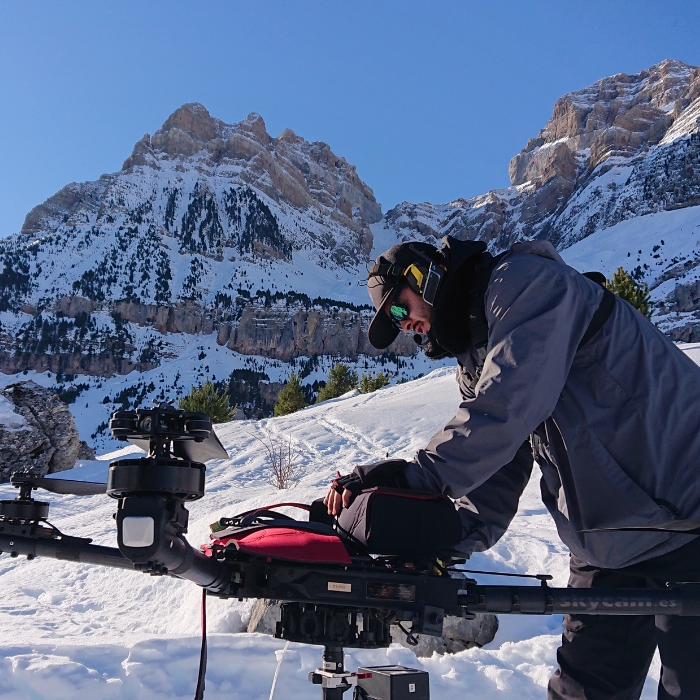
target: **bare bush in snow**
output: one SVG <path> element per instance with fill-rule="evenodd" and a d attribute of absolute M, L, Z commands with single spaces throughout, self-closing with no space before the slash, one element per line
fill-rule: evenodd
<path fill-rule="evenodd" d="M 270 484 L 281 490 L 296 487 L 301 475 L 301 469 L 298 461 L 302 454 L 301 449 L 293 442 L 291 435 L 287 440 L 282 436 L 275 436 L 268 434 L 263 438 L 253 435 L 265 448 L 268 458 L 268 463 L 266 474 Z"/>

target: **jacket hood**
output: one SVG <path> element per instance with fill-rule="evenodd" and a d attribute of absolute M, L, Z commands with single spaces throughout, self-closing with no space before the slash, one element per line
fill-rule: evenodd
<path fill-rule="evenodd" d="M 477 267 L 487 259 L 491 260 L 492 256 L 486 252 L 486 244 L 482 241 L 461 241 L 450 236 L 444 236 L 440 252 L 446 262 L 447 274 L 439 291 L 434 306 L 434 311 L 429 335 L 430 345 L 425 350 L 427 356 L 436 359 L 449 355 L 459 355 L 470 345 L 470 335 L 468 319 L 469 311 L 469 296 Z"/>

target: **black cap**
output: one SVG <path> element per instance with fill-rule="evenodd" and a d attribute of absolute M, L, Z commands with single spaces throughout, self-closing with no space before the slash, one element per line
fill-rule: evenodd
<path fill-rule="evenodd" d="M 435 260 L 437 256 L 437 249 L 432 245 L 422 242 L 408 242 L 395 245 L 378 257 L 370 271 L 367 284 L 370 297 L 376 311 L 368 330 L 368 338 L 371 345 L 378 349 L 383 349 L 389 346 L 396 338 L 400 331 L 385 312 L 384 307 L 399 285 L 405 281 L 403 274 L 406 268 L 413 263 L 421 263 L 421 267 L 426 267 L 425 257 Z"/>

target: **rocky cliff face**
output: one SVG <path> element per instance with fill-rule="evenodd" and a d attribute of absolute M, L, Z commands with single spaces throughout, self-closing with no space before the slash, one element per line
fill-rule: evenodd
<path fill-rule="evenodd" d="M 462 239 L 484 239 L 494 251 L 503 250 L 519 240 L 535 238 L 549 239 L 562 251 L 594 233 L 638 216 L 700 205 L 700 69 L 669 59 L 635 75 L 618 74 L 558 99 L 549 123 L 509 162 L 510 187 L 467 200 L 461 199 L 443 205 L 403 203 L 386 213 L 383 225 L 402 239 L 421 238 L 434 243 L 447 233 Z M 669 256 L 665 265 L 632 267 L 638 280 L 647 282 L 653 290 L 669 279 L 684 277 L 700 263 L 700 256 Z M 689 287 L 685 282 L 656 301 L 658 314 L 700 309 L 693 281 Z M 700 339 L 700 326 L 694 331 L 685 328 L 683 338 Z M 677 331 L 667 324 L 668 333 L 680 339 Z"/>

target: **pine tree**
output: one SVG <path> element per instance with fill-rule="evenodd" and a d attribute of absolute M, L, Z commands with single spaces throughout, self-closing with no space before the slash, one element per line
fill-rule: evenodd
<path fill-rule="evenodd" d="M 273 409 L 274 416 L 283 416 L 297 411 L 307 406 L 306 397 L 304 390 L 301 385 L 299 377 L 295 372 L 291 372 L 285 384 L 281 390 Z"/>
<path fill-rule="evenodd" d="M 643 314 L 647 319 L 651 319 L 652 314 L 649 306 L 650 298 L 647 284 L 641 285 L 634 280 L 630 274 L 620 266 L 615 272 L 612 279 L 607 281 L 607 288 L 629 303 Z"/>
<path fill-rule="evenodd" d="M 385 386 L 389 385 L 390 381 L 390 376 L 382 370 L 377 375 L 363 374 L 360 380 L 359 387 L 359 393 L 371 393 Z"/>
<path fill-rule="evenodd" d="M 233 420 L 236 414 L 237 406 L 231 407 L 228 396 L 225 391 L 217 389 L 216 385 L 208 378 L 203 385 L 191 387 L 189 393 L 178 401 L 178 407 L 185 411 L 206 413 L 210 416 L 212 423 L 221 423 Z"/>
<path fill-rule="evenodd" d="M 341 363 L 337 363 L 330 369 L 328 381 L 325 386 L 320 389 L 316 400 L 320 402 L 338 397 L 358 387 L 358 377 L 357 373 L 346 365 Z"/>

